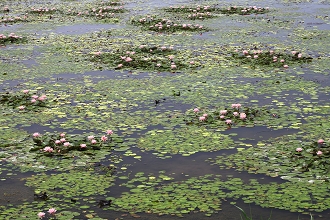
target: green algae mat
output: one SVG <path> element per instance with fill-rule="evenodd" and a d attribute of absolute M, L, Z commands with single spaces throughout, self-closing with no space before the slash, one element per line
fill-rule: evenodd
<path fill-rule="evenodd" d="M 71 0 L 29 1 L 3 0 L 0 4 L 0 186 L 0 219 L 176 219 L 326 219 L 330 217 L 329 183 L 330 179 L 330 56 L 328 43 L 330 39 L 329 1 L 271 1 L 266 4 L 261 2 L 227 1 L 220 2 L 170 1 Z"/>

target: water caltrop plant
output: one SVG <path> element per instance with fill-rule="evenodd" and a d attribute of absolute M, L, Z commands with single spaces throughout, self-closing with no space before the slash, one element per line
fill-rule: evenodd
<path fill-rule="evenodd" d="M 0 94 L 0 104 L 8 107 L 12 107 L 13 109 L 17 109 L 21 111 L 39 111 L 41 107 L 42 108 L 47 107 L 47 103 L 48 105 L 49 103 L 47 99 L 47 96 L 43 94 L 43 95 L 30 94 L 30 90 L 23 90 L 22 92 L 18 94 L 16 93 L 6 92 L 2 94 Z"/>
<path fill-rule="evenodd" d="M 243 125 L 250 124 L 254 122 L 255 118 L 269 113 L 269 111 L 262 109 L 258 109 L 246 107 L 242 107 L 239 103 L 232 104 L 231 108 L 218 109 L 206 110 L 202 110 L 198 108 L 194 108 L 193 110 L 189 110 L 185 118 L 185 121 L 187 125 L 197 124 L 198 125 L 214 124 L 221 125 L 227 125 L 229 128 L 233 125 Z"/>
<path fill-rule="evenodd" d="M 241 50 L 243 51 L 236 50 L 232 54 L 232 58 L 237 61 L 239 65 L 243 64 L 250 65 L 253 69 L 257 66 L 264 66 L 281 68 L 289 68 L 290 65 L 307 63 L 312 61 L 312 57 L 309 57 L 305 56 L 300 52 L 296 51 L 292 51 L 289 53 L 285 53 L 277 52 L 273 50 L 264 51 L 259 49 L 254 49 L 250 50 Z"/>
<path fill-rule="evenodd" d="M 114 145 L 111 135 L 113 134 L 113 130 L 108 130 L 105 135 L 100 136 L 100 137 L 92 135 L 88 136 L 78 135 L 66 135 L 65 133 L 55 134 L 46 134 L 42 135 L 37 132 L 33 133 L 32 138 L 33 138 L 34 146 L 30 151 L 39 151 L 42 155 L 49 156 L 57 156 L 64 155 L 70 151 L 79 150 L 77 151 L 82 151 L 87 154 L 91 154 L 89 150 L 99 150 L 103 147 L 113 147 Z"/>
<path fill-rule="evenodd" d="M 137 18 L 133 18 L 131 21 L 132 24 L 138 26 L 142 26 L 143 28 L 144 29 L 162 33 L 165 32 L 172 33 L 178 31 L 195 31 L 204 32 L 208 30 L 203 25 L 186 23 L 180 23 L 180 21 L 174 21 L 169 19 L 163 18 L 159 18 L 156 16 L 152 16 L 148 15 L 148 16 Z"/>
<path fill-rule="evenodd" d="M 123 47 L 121 51 L 103 52 L 96 52 L 92 53 L 91 61 L 97 63 L 106 64 L 113 68 L 120 69 L 135 69 L 155 71 L 160 72 L 164 71 L 171 72 L 176 71 L 188 68 L 195 68 L 196 64 L 177 56 L 178 52 L 171 46 L 155 46 L 141 45 L 137 48 L 132 48 L 129 50 L 125 50 Z"/>

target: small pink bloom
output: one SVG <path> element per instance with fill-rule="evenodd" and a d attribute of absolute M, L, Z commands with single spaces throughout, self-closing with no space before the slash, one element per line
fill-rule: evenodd
<path fill-rule="evenodd" d="M 46 99 L 42 96 L 37 99 L 40 101 L 44 101 Z"/>
<path fill-rule="evenodd" d="M 159 67 L 162 65 L 159 63 L 157 63 L 156 66 Z"/>
<path fill-rule="evenodd" d="M 45 217 L 45 213 L 44 212 L 40 212 L 37 214 L 39 218 L 41 218 Z"/>
<path fill-rule="evenodd" d="M 106 131 L 107 135 L 112 135 L 113 133 L 113 131 L 112 130 L 108 130 Z"/>
<path fill-rule="evenodd" d="M 302 56 L 302 54 L 300 52 L 298 55 L 298 58 L 301 58 Z"/>
<path fill-rule="evenodd" d="M 227 114 L 227 110 L 220 110 L 220 114 L 222 115 L 226 115 Z"/>
<path fill-rule="evenodd" d="M 128 57 L 124 60 L 127 62 L 131 62 L 132 60 L 132 58 Z"/>
<path fill-rule="evenodd" d="M 91 141 L 92 144 L 96 144 L 98 142 L 94 139 L 92 140 Z"/>
<path fill-rule="evenodd" d="M 258 55 L 254 55 L 254 59 L 258 58 Z"/>
<path fill-rule="evenodd" d="M 81 149 L 82 148 L 86 148 L 88 146 L 85 144 L 80 144 Z"/>
<path fill-rule="evenodd" d="M 69 142 L 66 142 L 62 145 L 66 147 L 70 146 L 70 143 Z"/>
<path fill-rule="evenodd" d="M 87 140 L 93 140 L 95 137 L 91 135 L 91 136 L 86 137 L 89 139 Z"/>
<path fill-rule="evenodd" d="M 275 52 L 272 50 L 270 50 L 269 53 L 272 54 Z"/>
<path fill-rule="evenodd" d="M 324 140 L 323 139 L 319 139 L 318 142 L 318 144 L 323 144 L 324 142 Z"/>
<path fill-rule="evenodd" d="M 200 110 L 198 108 L 194 108 L 193 112 L 194 110 L 194 113 L 198 113 Z"/>
<path fill-rule="evenodd" d="M 300 152 L 304 149 L 300 148 L 296 148 L 297 153 L 298 152 Z"/>
<path fill-rule="evenodd" d="M 246 120 L 246 114 L 244 113 L 240 113 L 240 119 L 244 120 L 245 118 Z"/>
<path fill-rule="evenodd" d="M 176 69 L 178 67 L 174 64 L 171 64 L 171 69 Z"/>
<path fill-rule="evenodd" d="M 117 68 L 121 68 L 123 65 L 124 64 L 118 64 Z"/>
<path fill-rule="evenodd" d="M 66 140 L 65 138 L 61 138 L 60 140 L 62 143 L 67 141 Z"/>
<path fill-rule="evenodd" d="M 35 132 L 35 134 L 34 132 L 32 136 L 35 138 L 37 138 L 41 136 L 41 134 L 37 132 Z"/>
<path fill-rule="evenodd" d="M 285 68 L 286 68 L 290 67 L 287 65 L 282 66 Z"/>
<path fill-rule="evenodd" d="M 31 99 L 31 103 L 35 103 L 36 101 L 36 99 Z"/>
<path fill-rule="evenodd" d="M 208 114 L 203 114 L 203 117 L 208 117 Z"/>
<path fill-rule="evenodd" d="M 65 133 L 61 133 L 60 136 L 61 137 L 65 137 Z"/>
<path fill-rule="evenodd" d="M 59 140 L 55 140 L 55 144 L 60 144 L 62 142 Z"/>
<path fill-rule="evenodd" d="M 53 152 L 53 148 L 52 148 L 48 146 L 43 149 L 45 152 L 49 152 L 49 153 Z"/>
<path fill-rule="evenodd" d="M 192 61 L 188 62 L 192 65 L 194 64 L 194 61 Z"/>
<path fill-rule="evenodd" d="M 28 94 L 29 92 L 29 90 L 23 90 L 24 95 L 25 94 Z"/>
<path fill-rule="evenodd" d="M 229 125 L 230 124 L 232 124 L 232 121 L 229 119 L 228 119 L 224 122 Z"/>
<path fill-rule="evenodd" d="M 318 151 L 317 154 L 319 156 L 323 154 L 322 151 Z"/>
<path fill-rule="evenodd" d="M 298 52 L 295 51 L 290 52 L 293 54 L 291 55 L 294 55 Z"/>
<path fill-rule="evenodd" d="M 35 95 L 32 95 L 33 100 L 34 99 L 38 99 L 39 96 Z"/>
<path fill-rule="evenodd" d="M 286 61 L 283 59 L 281 59 L 280 62 L 282 62 L 282 63 Z"/>
<path fill-rule="evenodd" d="M 102 136 L 101 139 L 101 141 L 105 142 L 105 140 L 106 142 L 108 138 L 106 136 Z"/>
<path fill-rule="evenodd" d="M 221 114 L 220 119 L 224 119 L 225 117 L 226 116 L 222 115 Z"/>
<path fill-rule="evenodd" d="M 24 110 L 25 108 L 25 106 L 19 106 L 19 108 L 18 106 L 19 110 Z"/>
<path fill-rule="evenodd" d="M 199 118 L 200 121 L 205 121 L 206 119 L 206 117 L 202 116 L 200 117 Z"/>
<path fill-rule="evenodd" d="M 233 115 L 237 117 L 239 114 L 238 112 L 233 112 Z"/>
<path fill-rule="evenodd" d="M 246 55 L 248 55 L 249 54 L 247 50 L 243 50 L 243 54 Z"/>
<path fill-rule="evenodd" d="M 57 210 L 54 208 L 52 208 L 48 210 L 48 213 L 52 215 L 54 215 L 55 214 Z"/>

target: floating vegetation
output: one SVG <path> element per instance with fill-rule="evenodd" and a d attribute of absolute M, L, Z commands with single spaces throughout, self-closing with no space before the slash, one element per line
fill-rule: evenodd
<path fill-rule="evenodd" d="M 156 16 L 152 16 L 148 15 L 148 16 L 137 18 L 133 18 L 131 21 L 132 24 L 138 26 L 142 26 L 143 29 L 158 32 L 172 33 L 178 31 L 183 31 L 204 32 L 208 30 L 208 29 L 203 26 L 204 25 L 194 24 L 180 23 L 180 21 L 174 21 L 169 19 L 163 18 L 159 18 Z"/>
<path fill-rule="evenodd" d="M 171 46 L 168 47 L 164 46 L 155 46 L 141 45 L 137 48 L 124 48 L 124 47 L 120 50 L 108 52 L 94 52 L 92 55 L 91 61 L 108 65 L 110 67 L 118 69 L 134 69 L 154 71 L 161 72 L 165 71 L 170 72 L 174 72 L 185 69 L 190 68 L 195 68 L 198 66 L 193 62 L 189 62 L 181 56 L 177 56 L 179 52 Z"/>
<path fill-rule="evenodd" d="M 49 14 L 55 14 L 53 13 L 58 12 L 58 9 L 54 8 L 56 7 L 51 8 L 47 7 L 42 7 L 36 8 L 32 7 L 29 12 L 31 14 L 36 14 L 40 15 Z"/>
<path fill-rule="evenodd" d="M 10 107 L 14 109 L 18 109 L 22 112 L 27 111 L 39 111 L 40 109 L 48 106 L 49 102 L 46 95 L 40 95 L 40 96 L 35 94 L 31 95 L 29 90 L 23 90 L 22 93 L 17 94 L 15 93 L 8 92 L 0 94 L 0 101 L 1 105 L 6 105 L 4 106 Z"/>
<path fill-rule="evenodd" d="M 10 24 L 24 22 L 28 21 L 27 17 L 23 17 L 17 16 L 13 17 L 7 16 L 2 16 L 4 17 L 0 17 L 0 24 Z"/>
<path fill-rule="evenodd" d="M 138 147 L 146 151 L 156 151 L 154 154 L 158 157 L 167 158 L 171 155 L 176 154 L 180 154 L 183 156 L 189 156 L 198 152 L 208 152 L 217 151 L 223 149 L 229 149 L 234 148 L 234 143 L 232 139 L 226 135 L 202 128 L 187 127 L 189 128 L 180 128 L 172 130 L 156 130 L 148 131 L 145 135 L 138 140 Z"/>
<path fill-rule="evenodd" d="M 259 14 L 263 14 L 268 12 L 269 11 L 269 7 L 263 8 L 264 7 L 251 6 L 247 7 L 237 6 L 231 6 L 225 9 L 221 9 L 220 12 L 224 14 L 230 15 L 235 14 L 242 15 Z"/>
<path fill-rule="evenodd" d="M 0 34 L 0 45 L 2 44 L 17 43 L 21 43 L 26 42 L 26 38 L 21 36 L 19 36 L 14 33 L 10 33 L 9 35 Z"/>
<path fill-rule="evenodd" d="M 61 156 L 65 155 L 70 151 L 77 150 L 82 151 L 87 154 L 94 154 L 89 151 L 99 150 L 103 147 L 112 147 L 116 145 L 114 143 L 123 142 L 121 139 L 117 138 L 114 141 L 111 136 L 113 132 L 109 130 L 106 135 L 104 135 L 99 138 L 92 135 L 88 136 L 88 137 L 80 135 L 72 135 L 68 136 L 64 133 L 58 134 L 48 134 L 42 135 L 37 132 L 33 134 L 34 147 L 30 151 L 39 151 L 43 154 L 47 156 Z"/>
<path fill-rule="evenodd" d="M 307 63 L 312 61 L 312 57 L 303 56 L 303 54 L 297 51 L 291 51 L 291 53 L 284 53 L 276 52 L 273 50 L 266 51 L 255 49 L 251 50 L 244 50 L 241 52 L 237 50 L 233 53 L 232 54 L 232 58 L 237 61 L 239 65 L 248 65 L 254 68 L 258 66 L 265 66 L 275 68 L 281 68 L 279 67 L 287 68 L 291 65 Z"/>
<path fill-rule="evenodd" d="M 247 107 L 243 107 L 238 102 L 237 104 L 233 104 L 231 109 L 227 108 L 221 109 L 214 109 L 210 110 L 210 109 L 201 110 L 198 108 L 188 111 L 185 117 L 185 121 L 187 125 L 191 125 L 195 124 L 200 125 L 212 124 L 216 124 L 221 126 L 221 124 L 225 125 L 226 124 L 229 128 L 233 125 L 253 125 L 255 118 L 266 115 L 270 116 L 270 112 L 265 109 L 256 109 Z"/>
<path fill-rule="evenodd" d="M 202 20 L 212 18 L 218 15 L 211 13 L 218 11 L 218 8 L 206 5 L 202 6 L 200 5 L 198 5 L 194 7 L 186 6 L 170 6 L 169 8 L 165 8 L 164 11 L 167 12 L 178 14 L 184 14 L 184 18 L 185 18 L 193 20 Z"/>

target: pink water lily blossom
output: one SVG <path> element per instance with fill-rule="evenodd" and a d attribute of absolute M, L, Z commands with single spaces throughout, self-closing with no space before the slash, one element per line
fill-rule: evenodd
<path fill-rule="evenodd" d="M 232 124 L 232 120 L 228 119 L 224 122 L 229 125 L 230 124 Z"/>
<path fill-rule="evenodd" d="M 44 148 L 43 151 L 51 153 L 52 151 L 53 153 L 53 148 L 52 148 L 48 146 Z"/>
<path fill-rule="evenodd" d="M 65 133 L 61 133 L 60 136 L 61 137 L 65 137 Z"/>
<path fill-rule="evenodd" d="M 236 118 L 239 114 L 238 112 L 233 112 L 233 114 Z"/>
<path fill-rule="evenodd" d="M 49 214 L 54 215 L 55 214 L 57 210 L 54 208 L 50 208 L 48 211 Z"/>
<path fill-rule="evenodd" d="M 24 95 L 25 94 L 28 94 L 29 92 L 29 90 L 23 90 Z"/>
<path fill-rule="evenodd" d="M 87 140 L 93 140 L 95 137 L 91 135 L 91 136 L 86 137 L 89 139 Z"/>
<path fill-rule="evenodd" d="M 288 68 L 290 66 L 286 65 L 283 65 L 284 68 Z"/>
<path fill-rule="evenodd" d="M 59 140 L 55 140 L 55 144 L 60 144 L 62 142 Z"/>
<path fill-rule="evenodd" d="M 107 135 L 112 135 L 113 133 L 113 131 L 112 130 L 108 130 L 106 131 Z"/>
<path fill-rule="evenodd" d="M 66 140 L 65 138 L 61 138 L 60 140 L 62 143 L 67 141 Z"/>
<path fill-rule="evenodd" d="M 66 147 L 70 146 L 70 142 L 66 142 L 62 145 Z"/>
<path fill-rule="evenodd" d="M 45 217 L 45 213 L 44 212 L 40 212 L 36 215 L 41 219 Z"/>
<path fill-rule="evenodd" d="M 323 144 L 324 142 L 324 140 L 323 139 L 319 139 L 318 142 L 318 144 Z"/>
<path fill-rule="evenodd" d="M 24 110 L 25 108 L 25 106 L 19 106 L 19 108 L 18 106 L 19 110 Z"/>
<path fill-rule="evenodd" d="M 222 115 L 226 115 L 227 114 L 227 110 L 220 110 L 220 114 Z"/>
<path fill-rule="evenodd" d="M 317 154 L 319 156 L 320 156 L 324 153 L 322 151 L 318 151 Z"/>
<path fill-rule="evenodd" d="M 297 153 L 298 152 L 301 152 L 303 149 L 299 147 L 300 148 L 296 148 Z"/>
<path fill-rule="evenodd" d="M 107 141 L 108 137 L 104 136 L 102 136 L 101 139 L 103 142 Z"/>
<path fill-rule="evenodd" d="M 82 148 L 86 148 L 88 146 L 85 144 L 80 144 L 81 149 Z"/>
<path fill-rule="evenodd" d="M 198 113 L 200 110 L 197 108 L 195 108 L 193 109 L 194 113 Z"/>
<path fill-rule="evenodd" d="M 96 144 L 97 142 L 94 138 L 92 141 L 91 139 L 91 144 Z"/>
<path fill-rule="evenodd" d="M 37 132 L 35 132 L 35 134 L 34 132 L 32 136 L 35 138 L 41 137 L 41 134 Z"/>
<path fill-rule="evenodd" d="M 35 103 L 37 100 L 35 99 L 31 99 L 31 103 Z"/>
<path fill-rule="evenodd" d="M 199 121 L 205 121 L 206 119 L 206 117 L 202 116 L 200 118 L 199 116 Z"/>
<path fill-rule="evenodd" d="M 245 118 L 246 120 L 246 114 L 244 113 L 240 113 L 240 119 L 244 120 Z"/>

